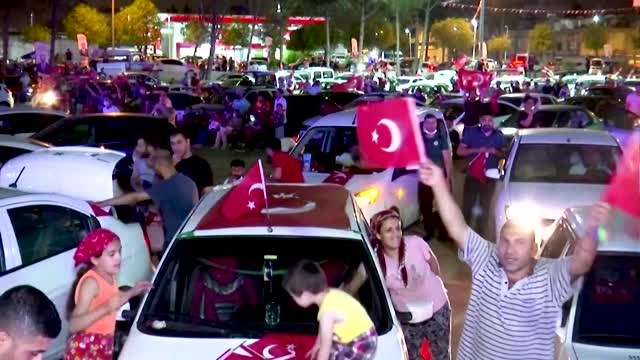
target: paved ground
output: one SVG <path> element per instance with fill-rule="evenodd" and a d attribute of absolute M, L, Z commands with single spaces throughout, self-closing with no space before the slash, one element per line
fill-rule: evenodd
<path fill-rule="evenodd" d="M 460 261 L 457 256 L 457 250 L 453 244 L 435 240 L 430 243 L 431 247 L 438 258 L 452 309 L 452 351 L 454 360 L 456 353 L 470 291 L 470 274 L 467 266 Z M 232 159 L 242 159 L 246 162 L 248 167 L 252 166 L 258 157 L 264 158 L 263 154 L 255 152 L 213 151 L 205 149 L 195 151 L 207 159 L 211 165 L 216 183 L 222 183 L 229 173 L 229 164 Z M 453 188 L 454 194 L 460 204 L 462 193 L 462 174 L 458 172 L 454 177 L 454 184 Z M 423 235 L 423 230 L 421 224 L 417 224 L 408 229 L 408 233 Z M 456 164 L 458 169 L 460 164 Z"/>

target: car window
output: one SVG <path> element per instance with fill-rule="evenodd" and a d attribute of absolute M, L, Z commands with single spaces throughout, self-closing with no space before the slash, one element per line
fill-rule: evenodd
<path fill-rule="evenodd" d="M 510 181 L 517 182 L 569 183 L 600 184 L 607 184 L 612 175 L 620 155 L 620 149 L 615 146 L 573 144 L 569 143 L 563 144 L 521 144 L 518 147 L 511 170 Z"/>
<path fill-rule="evenodd" d="M 558 222 L 557 226 L 553 232 L 546 240 L 544 244 L 543 243 L 542 257 L 556 259 L 560 257 L 566 245 L 571 239 L 571 233 L 569 232 L 564 220 L 563 219 Z"/>
<path fill-rule="evenodd" d="M 0 274 L 4 273 L 7 269 L 6 268 L 6 264 L 4 254 L 4 246 L 3 248 L 1 233 L 0 235 Z"/>
<path fill-rule="evenodd" d="M 325 71 L 322 73 L 322 77 L 325 78 L 333 78 L 333 72 L 331 71 Z"/>
<path fill-rule="evenodd" d="M 499 109 L 497 114 L 494 114 L 494 116 L 503 116 L 512 114 L 518 111 L 518 110 L 508 105 L 501 103 L 498 104 L 498 109 Z"/>
<path fill-rule="evenodd" d="M 203 103 L 202 98 L 188 94 L 180 93 L 169 93 L 168 96 L 171 101 L 173 108 L 177 110 L 185 110 L 186 108 L 194 105 Z"/>
<path fill-rule="evenodd" d="M 456 119 L 461 116 L 464 112 L 464 108 L 463 108 L 462 104 L 455 104 L 449 103 L 451 104 L 444 104 L 440 106 L 440 109 L 446 120 L 451 121 L 455 120 Z"/>
<path fill-rule="evenodd" d="M 28 265 L 77 247 L 79 243 L 92 229 L 93 222 L 89 216 L 64 207 L 51 205 L 36 205 L 13 208 L 7 211 L 16 237 L 23 265 Z"/>
<path fill-rule="evenodd" d="M 86 120 L 88 121 L 61 121 L 45 129 L 34 136 L 35 139 L 52 144 L 56 146 L 91 145 L 96 144 L 95 130 L 95 126 L 94 122 Z"/>
<path fill-rule="evenodd" d="M 379 335 L 386 333 L 392 325 L 382 281 L 378 275 L 371 255 L 363 241 L 329 238 L 313 237 L 235 236 L 222 238 L 201 238 L 185 239 L 175 242 L 164 259 L 154 285 L 141 312 L 137 326 L 142 332 L 159 336 L 176 337 L 259 338 L 271 331 L 308 334 L 317 334 L 317 308 L 300 308 L 280 285 L 288 267 L 303 259 L 315 260 L 325 270 L 328 286 L 337 288 L 351 280 L 361 264 L 367 274 L 365 283 L 354 292 L 354 296 L 368 312 Z M 164 326 L 157 326 L 160 321 Z"/>
<path fill-rule="evenodd" d="M 591 120 L 589 116 L 586 112 L 579 110 L 574 111 L 570 111 L 560 112 L 554 127 L 558 127 L 583 128 L 591 123 Z"/>
<path fill-rule="evenodd" d="M 0 146 L 0 167 L 9 160 L 14 158 L 20 155 L 25 154 L 31 152 L 31 150 L 29 150 L 18 148 L 6 146 Z"/>
<path fill-rule="evenodd" d="M 162 62 L 160 63 L 167 65 L 176 65 L 180 66 L 184 65 L 180 60 L 170 59 L 163 59 L 159 61 Z"/>
<path fill-rule="evenodd" d="M 599 254 L 586 277 L 577 302 L 573 338 L 576 343 L 606 347 L 625 348 L 637 348 L 640 343 L 640 315 L 640 256 L 636 254 Z"/>
<path fill-rule="evenodd" d="M 544 96 L 541 96 L 540 99 L 541 105 L 551 105 L 556 103 L 552 100 L 552 98 Z"/>
<path fill-rule="evenodd" d="M 534 113 L 533 120 L 534 123 L 538 123 L 540 127 L 545 128 L 552 127 L 555 122 L 556 116 L 557 118 L 557 114 L 556 112 L 544 111 L 536 111 L 538 112 Z"/>
<path fill-rule="evenodd" d="M 506 96 L 502 96 L 498 99 L 501 101 L 503 101 L 511 104 L 515 106 L 515 107 L 519 107 L 521 106 L 523 97 Z"/>
<path fill-rule="evenodd" d="M 37 113 L 11 113 L 9 114 L 0 115 L 0 133 L 7 134 L 12 134 L 35 133 L 63 118 L 61 115 Z"/>

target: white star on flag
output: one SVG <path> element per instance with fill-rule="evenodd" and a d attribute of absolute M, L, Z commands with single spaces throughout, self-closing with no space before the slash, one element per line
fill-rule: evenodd
<path fill-rule="evenodd" d="M 289 344 L 287 347 L 287 351 L 288 351 L 293 354 L 295 354 L 295 350 L 296 346 L 293 344 Z"/>
<path fill-rule="evenodd" d="M 379 135 L 377 132 L 377 130 L 374 130 L 372 133 L 372 141 L 377 144 L 378 143 Z"/>
<path fill-rule="evenodd" d="M 253 201 L 249 201 L 247 207 L 252 210 L 255 209 L 256 205 L 255 207 L 255 202 Z"/>

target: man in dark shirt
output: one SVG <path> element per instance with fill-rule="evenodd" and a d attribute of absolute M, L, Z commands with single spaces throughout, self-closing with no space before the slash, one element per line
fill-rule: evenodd
<path fill-rule="evenodd" d="M 551 83 L 550 79 L 546 79 L 545 82 L 545 83 L 541 90 L 543 94 L 552 95 L 554 95 L 554 87 Z"/>
<path fill-rule="evenodd" d="M 465 127 L 470 127 L 478 125 L 479 121 L 479 113 L 482 103 L 478 96 L 476 90 L 469 92 L 463 104 L 464 114 L 462 121 Z"/>
<path fill-rule="evenodd" d="M 504 157 L 503 149 L 505 145 L 505 138 L 501 131 L 494 128 L 493 119 L 490 108 L 487 103 L 482 110 L 480 120 L 480 126 L 464 128 L 462 139 L 457 151 L 460 156 L 464 156 L 468 165 L 479 154 L 489 153 L 486 162 L 486 169 L 497 168 L 499 158 Z M 467 173 L 464 185 L 463 208 L 463 214 L 467 222 L 471 223 L 472 213 L 473 208 L 477 199 L 482 210 L 483 214 L 478 220 L 477 224 L 485 224 L 490 207 L 491 198 L 493 193 L 494 183 L 490 178 L 485 183 L 479 180 Z"/>
<path fill-rule="evenodd" d="M 446 177 L 450 180 L 452 173 L 452 157 L 448 135 L 439 131 L 437 118 L 432 114 L 427 114 L 424 119 L 422 135 L 428 158 L 434 163 L 443 169 Z M 419 182 L 418 187 L 418 196 L 420 209 L 422 216 L 425 233 L 425 240 L 429 241 L 436 236 L 437 230 L 441 239 L 448 237 L 446 231 L 440 226 L 441 222 L 438 212 L 433 212 L 433 206 L 434 196 L 432 188 Z"/>
<path fill-rule="evenodd" d="M 166 150 L 156 150 L 150 159 L 149 164 L 153 169 L 161 180 L 156 182 L 148 190 L 129 193 L 97 203 L 100 207 L 124 205 L 134 205 L 144 201 L 151 200 L 160 208 L 164 224 L 165 242 L 164 246 L 165 252 L 171 240 L 178 231 L 181 225 L 186 219 L 188 215 L 199 199 L 197 188 L 194 182 L 186 176 L 177 172 L 173 164 L 171 154 Z"/>
<path fill-rule="evenodd" d="M 200 196 L 213 188 L 213 176 L 211 168 L 208 162 L 204 159 L 192 153 L 191 141 L 183 129 L 176 128 L 170 136 L 170 141 L 176 170 L 192 179 L 196 183 Z"/>

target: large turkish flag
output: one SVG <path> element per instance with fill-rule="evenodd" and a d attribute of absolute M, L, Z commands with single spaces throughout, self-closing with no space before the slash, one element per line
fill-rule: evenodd
<path fill-rule="evenodd" d="M 473 90 L 486 88 L 490 86 L 494 76 L 494 72 L 485 72 L 472 70 L 460 69 L 457 71 L 458 77 L 458 84 L 461 89 L 468 91 L 473 91 Z"/>
<path fill-rule="evenodd" d="M 260 212 L 265 206 L 265 202 L 266 186 L 264 180 L 264 176 L 261 162 L 259 160 L 248 172 L 239 184 L 235 185 L 224 198 L 221 211 L 223 216 L 229 220 L 234 220 L 253 212 Z"/>
<path fill-rule="evenodd" d="M 617 166 L 616 171 L 611 181 L 604 194 L 604 201 L 640 220 L 640 132 L 636 132 L 628 142 L 622 157 Z"/>
<path fill-rule="evenodd" d="M 253 359 L 276 360 L 301 360 L 306 359 L 306 355 L 312 347 L 315 341 L 315 336 L 286 334 L 267 334 L 262 338 L 254 342 L 247 341 L 234 349 L 230 349 L 217 360 L 249 360 Z"/>
<path fill-rule="evenodd" d="M 408 98 L 399 98 L 386 101 L 360 106 L 357 111 L 357 133 L 361 154 L 363 166 L 371 168 L 392 168 L 417 167 L 426 160 L 425 149 L 420 130 L 419 121 L 416 115 L 415 100 Z"/>

